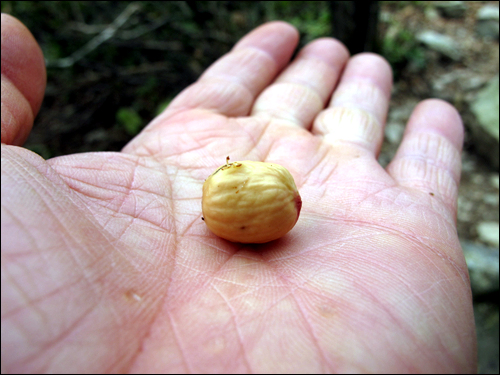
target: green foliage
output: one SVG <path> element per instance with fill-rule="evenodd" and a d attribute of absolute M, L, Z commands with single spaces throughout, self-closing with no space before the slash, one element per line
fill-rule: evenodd
<path fill-rule="evenodd" d="M 146 79 L 146 80 L 136 91 L 138 96 L 141 97 L 151 97 L 158 88 L 159 83 L 157 78 L 155 76 L 151 76 Z"/>
<path fill-rule="evenodd" d="M 60 45 L 56 42 L 52 41 L 50 41 L 43 46 L 43 53 L 46 60 L 55 60 L 63 57 Z"/>
<path fill-rule="evenodd" d="M 413 69 L 418 71 L 426 65 L 425 54 L 412 33 L 396 23 L 393 23 L 389 28 L 385 36 L 382 41 L 381 48 L 381 53 L 389 62 L 391 64 L 396 75 L 402 67 L 409 63 L 413 66 Z"/>
<path fill-rule="evenodd" d="M 159 103 L 158 107 L 157 105 L 156 115 L 159 115 L 161 113 L 167 108 L 170 103 L 172 99 L 170 99 L 172 98 L 168 99 Z"/>
<path fill-rule="evenodd" d="M 134 136 L 138 134 L 142 128 L 143 121 L 139 114 L 135 110 L 131 108 L 120 108 L 116 114 L 116 120 L 119 126 L 123 128 L 128 134 Z"/>
<path fill-rule="evenodd" d="M 331 34 L 331 28 L 330 13 L 325 11 L 320 13 L 319 15 L 310 14 L 309 17 L 302 18 L 300 17 L 295 17 L 289 20 L 301 33 L 305 34 L 304 43 L 311 41 L 317 38 L 328 36 Z"/>
<path fill-rule="evenodd" d="M 301 44 L 305 44 L 317 38 L 331 35 L 330 13 L 327 2 L 321 1 L 270 1 L 265 3 L 265 15 L 268 20 L 284 20 L 290 23 L 296 27 L 302 35 Z"/>
<path fill-rule="evenodd" d="M 46 160 L 54 156 L 54 152 L 46 145 L 41 143 L 32 143 L 28 145 L 28 147 L 24 146 L 27 148 L 31 151 L 34 152 L 39 155 Z"/>
<path fill-rule="evenodd" d="M 429 2 L 423 1 L 384 1 L 383 3 L 391 4 L 392 5 L 397 7 L 398 8 L 403 8 L 409 5 L 419 7 L 425 7 L 427 6 Z"/>

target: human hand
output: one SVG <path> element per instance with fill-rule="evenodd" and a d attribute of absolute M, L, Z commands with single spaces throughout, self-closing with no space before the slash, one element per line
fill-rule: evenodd
<path fill-rule="evenodd" d="M 467 270 L 456 233 L 455 218 L 463 132 L 459 115 L 451 105 L 438 100 L 423 101 L 414 109 L 397 155 L 385 170 L 377 163 L 392 84 L 390 66 L 376 54 L 361 54 L 350 58 L 344 46 L 329 37 L 311 42 L 289 63 L 299 38 L 296 29 L 282 22 L 268 23 L 250 33 L 172 102 L 170 106 L 120 152 L 78 154 L 46 160 L 19 146 L 28 134 L 43 96 L 45 73 L 41 52 L 27 30 L 13 18 L 2 14 L 2 144 L 2 183 L 2 372 L 312 372 L 475 372 L 476 349 L 471 296 Z M 237 245 L 214 236 L 201 219 L 202 182 L 229 156 L 234 160 L 254 160 L 280 163 L 292 173 L 304 202 L 298 224 L 284 238 L 262 245 Z"/>

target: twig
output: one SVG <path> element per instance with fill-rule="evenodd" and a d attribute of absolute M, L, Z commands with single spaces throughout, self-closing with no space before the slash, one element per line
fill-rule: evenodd
<path fill-rule="evenodd" d="M 135 12 L 140 9 L 140 3 L 135 2 L 128 5 L 124 11 L 105 29 L 97 36 L 91 40 L 85 45 L 70 56 L 65 58 L 49 61 L 51 60 L 46 60 L 47 67 L 53 67 L 66 68 L 73 65 L 104 42 L 113 37 L 116 32 L 130 17 Z"/>

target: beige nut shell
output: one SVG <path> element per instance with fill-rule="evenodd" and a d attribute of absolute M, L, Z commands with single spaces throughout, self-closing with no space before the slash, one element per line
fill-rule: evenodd
<path fill-rule="evenodd" d="M 202 208 L 204 220 L 209 229 L 215 234 L 232 242 L 249 243 L 264 243 L 280 238 L 293 228 L 299 217 L 302 201 L 292 176 L 287 169 L 278 164 L 252 161 L 239 161 L 226 164 L 217 169 L 205 182 L 203 186 Z"/>

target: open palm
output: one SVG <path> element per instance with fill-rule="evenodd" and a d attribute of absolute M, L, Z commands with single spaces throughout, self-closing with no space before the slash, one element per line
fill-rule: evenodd
<path fill-rule="evenodd" d="M 391 88 L 391 73 L 387 62 L 374 54 L 361 54 L 350 59 L 341 43 L 327 38 L 311 42 L 289 63 L 298 38 L 296 30 L 283 22 L 268 23 L 250 33 L 184 92 L 120 153 L 85 153 L 46 160 L 11 144 L 21 144 L 41 100 L 44 74 L 35 42 L 16 20 L 2 16 L 2 143 L 2 165 L 2 372 L 379 372 L 470 372 L 475 370 L 475 342 L 471 298 L 466 267 L 456 233 L 455 216 L 462 136 L 460 117 L 450 105 L 436 99 L 423 102 L 415 109 L 396 157 L 385 170 L 377 162 Z M 201 219 L 201 193 L 204 179 L 229 157 L 233 160 L 254 160 L 280 163 L 293 174 L 304 204 L 296 227 L 281 239 L 262 245 L 233 244 L 212 234 Z M 16 53 L 31 51 L 32 61 L 20 67 L 13 63 Z M 14 93 L 24 97 L 25 107 L 14 106 Z M 4 109 L 15 121 L 4 121 Z"/>

